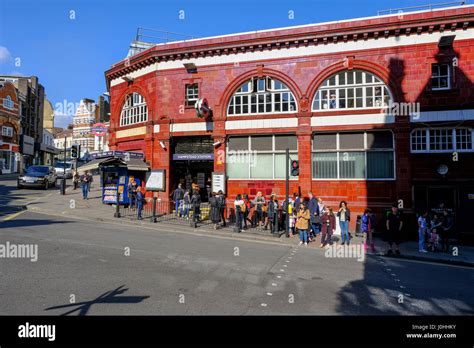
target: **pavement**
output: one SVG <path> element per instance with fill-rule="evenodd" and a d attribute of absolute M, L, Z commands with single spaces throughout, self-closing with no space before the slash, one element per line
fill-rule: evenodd
<path fill-rule="evenodd" d="M 192 228 L 186 221 L 160 221 L 153 224 L 149 218 L 140 221 L 133 216 L 127 216 L 120 218 L 114 218 L 115 208 L 101 203 L 101 191 L 96 177 L 88 199 L 83 201 L 80 189 L 74 190 L 69 184 L 65 195 L 60 195 L 58 189 L 51 189 L 46 192 L 38 190 L 33 200 L 24 199 L 18 203 L 14 204 L 15 209 L 6 211 L 4 215 L 9 212 L 15 213 L 25 209 L 33 212 L 84 220 L 125 224 L 144 227 L 148 229 L 162 230 L 164 228 L 170 228 L 179 233 L 189 233 L 199 235 L 211 235 L 227 237 L 245 240 L 254 240 L 269 241 L 289 245 L 296 245 L 299 241 L 297 237 L 288 238 L 273 235 L 268 232 L 255 229 L 250 229 L 242 233 L 235 233 L 232 228 L 214 230 L 210 224 L 201 224 L 196 228 Z M 450 253 L 435 252 L 419 253 L 417 242 L 413 241 L 405 241 L 400 246 L 401 256 L 386 256 L 387 244 L 380 239 L 375 238 L 376 255 L 385 258 L 394 258 L 407 259 L 430 262 L 435 262 L 461 266 L 474 267 L 474 247 L 466 246 L 452 245 Z M 7 191 L 14 198 L 23 191 L 15 192 L 15 188 Z M 362 238 L 354 236 L 351 243 L 363 243 Z M 319 236 L 317 242 L 309 244 L 308 248 L 319 248 Z M 0 181 L 0 195 L 4 185 Z M 0 209 L 0 221 L 2 218 L 2 213 Z M 2 202 L 0 198 L 0 207 Z"/>

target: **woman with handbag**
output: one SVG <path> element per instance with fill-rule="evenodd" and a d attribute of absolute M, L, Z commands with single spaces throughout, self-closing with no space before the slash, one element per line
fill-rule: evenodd
<path fill-rule="evenodd" d="M 307 246 L 308 244 L 308 232 L 310 224 L 310 213 L 304 202 L 299 205 L 299 210 L 296 215 L 296 229 L 298 230 L 300 239 L 299 245 L 305 244 L 303 245 Z"/>

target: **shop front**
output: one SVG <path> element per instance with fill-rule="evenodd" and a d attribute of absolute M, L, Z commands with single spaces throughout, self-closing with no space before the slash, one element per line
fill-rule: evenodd
<path fill-rule="evenodd" d="M 16 173 L 19 171 L 19 167 L 18 162 L 20 157 L 18 145 L 14 144 L 4 143 L 0 146 L 0 174 L 7 174 Z"/>

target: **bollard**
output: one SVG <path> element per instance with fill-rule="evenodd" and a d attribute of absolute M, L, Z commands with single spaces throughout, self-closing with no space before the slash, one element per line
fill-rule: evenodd
<path fill-rule="evenodd" d="M 120 218 L 121 217 L 120 212 L 120 206 L 118 201 L 116 204 L 116 210 L 114 214 L 115 219 L 116 218 Z"/>
<path fill-rule="evenodd" d="M 157 197 L 153 197 L 153 202 L 152 209 L 153 209 L 152 216 L 152 220 L 150 220 L 154 223 L 156 223 L 157 220 L 156 215 L 156 209 Z"/>
<path fill-rule="evenodd" d="M 64 177 L 61 181 L 60 186 L 60 193 L 61 195 L 65 195 L 66 191 L 66 180 Z"/>

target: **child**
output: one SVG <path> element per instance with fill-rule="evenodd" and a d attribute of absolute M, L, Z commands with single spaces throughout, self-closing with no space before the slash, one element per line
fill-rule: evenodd
<path fill-rule="evenodd" d="M 434 215 L 434 216 L 431 222 L 431 227 L 429 237 L 430 235 L 430 250 L 433 252 L 437 250 L 439 241 L 439 232 L 441 228 L 442 222 L 439 220 L 437 215 Z"/>
<path fill-rule="evenodd" d="M 321 217 L 322 234 L 320 247 L 322 248 L 326 246 L 328 244 L 332 245 L 332 236 L 335 231 L 336 227 L 336 221 L 335 216 L 332 209 L 328 207 L 326 207 L 324 211 L 324 213 Z"/>
<path fill-rule="evenodd" d="M 425 240 L 425 236 L 427 232 L 427 219 L 428 213 L 426 210 L 418 219 L 418 224 L 419 248 L 419 252 L 425 253 L 427 252 L 425 248 L 424 242 Z"/>
<path fill-rule="evenodd" d="M 144 195 L 140 186 L 138 186 L 136 190 L 136 198 L 135 196 L 137 211 L 137 218 L 138 220 L 142 220 L 142 211 L 143 207 Z"/>
<path fill-rule="evenodd" d="M 368 249 L 368 242 L 370 243 L 372 252 L 375 253 L 375 246 L 372 238 L 373 226 L 373 220 L 371 214 L 371 209 L 367 208 L 362 216 L 361 220 L 361 232 L 364 233 L 365 238 L 364 239 L 364 249 L 366 253 Z"/>

